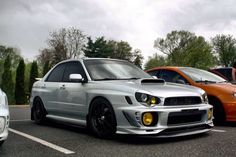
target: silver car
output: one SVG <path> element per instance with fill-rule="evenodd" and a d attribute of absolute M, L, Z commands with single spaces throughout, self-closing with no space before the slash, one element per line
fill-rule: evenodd
<path fill-rule="evenodd" d="M 31 109 L 31 118 L 38 124 L 42 123 L 46 117 L 88 127 L 96 135 L 103 138 L 111 136 L 116 133 L 123 134 L 154 135 L 161 137 L 171 137 L 188 135 L 201 133 L 210 131 L 213 125 L 212 120 L 212 106 L 208 104 L 208 100 L 205 92 L 198 88 L 190 86 L 167 83 L 162 80 L 155 79 L 134 65 L 126 61 L 111 59 L 82 58 L 77 60 L 68 60 L 61 62 L 53 67 L 41 80 L 34 83 L 30 99 Z"/>
<path fill-rule="evenodd" d="M 8 102 L 6 94 L 0 89 L 0 146 L 2 145 L 7 138 L 8 136 L 9 119 L 9 113 Z"/>

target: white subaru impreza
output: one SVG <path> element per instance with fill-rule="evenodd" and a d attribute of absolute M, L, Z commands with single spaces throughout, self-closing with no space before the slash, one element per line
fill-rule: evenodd
<path fill-rule="evenodd" d="M 0 89 L 0 147 L 7 138 L 8 136 L 9 118 L 9 113 L 8 102 L 6 94 Z"/>

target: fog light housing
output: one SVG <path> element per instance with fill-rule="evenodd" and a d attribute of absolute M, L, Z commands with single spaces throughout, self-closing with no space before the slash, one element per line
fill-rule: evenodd
<path fill-rule="evenodd" d="M 213 108 L 212 108 L 208 110 L 208 120 L 211 120 L 213 117 Z"/>
<path fill-rule="evenodd" d="M 153 122 L 153 114 L 149 112 L 145 112 L 147 113 L 144 113 L 142 117 L 142 121 L 145 126 L 148 126 L 152 124 Z"/>

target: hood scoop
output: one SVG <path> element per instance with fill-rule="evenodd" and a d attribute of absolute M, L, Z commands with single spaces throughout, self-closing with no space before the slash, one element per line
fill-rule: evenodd
<path fill-rule="evenodd" d="M 141 82 L 141 84 L 156 84 L 156 83 L 160 84 L 164 84 L 165 82 L 165 80 L 161 79 L 142 79 Z"/>

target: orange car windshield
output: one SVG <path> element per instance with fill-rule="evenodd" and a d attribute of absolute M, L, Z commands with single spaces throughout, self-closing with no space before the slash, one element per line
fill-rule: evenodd
<path fill-rule="evenodd" d="M 214 74 L 204 70 L 193 68 L 180 68 L 180 70 L 193 80 L 196 82 L 203 82 L 212 83 L 227 82 L 226 80 Z"/>

